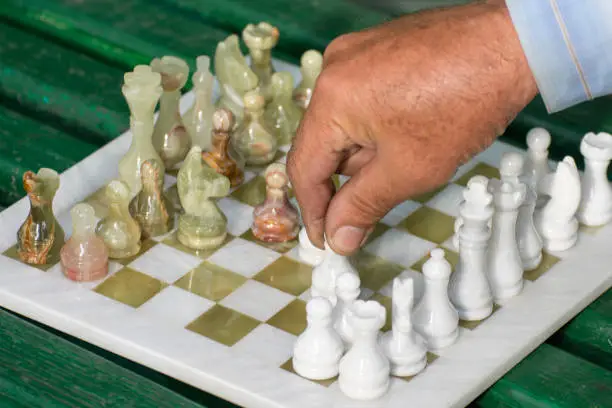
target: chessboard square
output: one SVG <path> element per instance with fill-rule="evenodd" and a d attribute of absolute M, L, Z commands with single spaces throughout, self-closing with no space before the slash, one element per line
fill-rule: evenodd
<path fill-rule="evenodd" d="M 253 280 L 248 280 L 243 284 L 223 299 L 220 304 L 254 318 L 260 321 L 266 321 L 281 310 L 295 298 L 295 297 L 274 288 Z"/>
<path fill-rule="evenodd" d="M 226 346 L 231 347 L 243 338 L 262 323 L 250 317 L 242 314 L 236 311 L 217 304 L 216 304 L 209 309 L 186 326 L 186 329 L 204 336 Z"/>
<path fill-rule="evenodd" d="M 232 198 L 227 197 L 217 201 L 220 208 L 227 217 L 227 231 L 234 236 L 240 236 L 250 229 L 253 221 L 253 207 L 240 202 Z"/>
<path fill-rule="evenodd" d="M 426 203 L 427 207 L 437 210 L 453 217 L 459 216 L 459 209 L 460 205 L 463 200 L 463 194 L 464 188 L 456 184 L 451 183 L 438 194 Z"/>
<path fill-rule="evenodd" d="M 493 304 L 493 306 L 492 313 L 487 317 L 481 320 L 473 321 L 460 320 L 459 322 L 459 326 L 463 328 L 468 330 L 473 331 L 478 327 L 484 322 L 491 318 L 495 313 L 495 312 L 501 308 L 501 306 L 496 304 Z"/>
<path fill-rule="evenodd" d="M 280 254 L 267 248 L 239 238 L 235 238 L 227 244 L 214 253 L 208 260 L 210 262 L 249 278 L 261 271 L 281 256 Z"/>
<path fill-rule="evenodd" d="M 411 214 L 422 206 L 422 204 L 412 200 L 409 200 L 402 203 L 395 207 L 391 210 L 382 218 L 381 222 L 387 225 L 392 226 L 396 226 L 403 220 Z"/>
<path fill-rule="evenodd" d="M 314 383 L 315 383 L 327 388 L 329 387 L 337 381 L 338 377 L 338 376 L 325 380 L 308 380 Z M 280 366 L 280 368 L 286 371 L 295 375 L 300 376 L 296 372 L 293 366 L 293 362 L 291 357 L 289 360 L 288 360 Z M 301 377 L 299 378 L 305 378 L 303 377 L 299 376 Z"/>
<path fill-rule="evenodd" d="M 446 259 L 451 265 L 454 270 L 459 261 L 459 254 L 451 250 L 444 248 L 438 247 L 444 251 L 444 255 Z M 418 272 L 422 272 L 422 268 L 425 263 L 430 257 L 430 251 L 424 255 L 424 256 L 411 266 L 411 269 Z"/>
<path fill-rule="evenodd" d="M 415 305 L 419 302 L 422 297 L 424 293 L 425 285 L 424 275 L 420 272 L 415 271 L 411 269 L 405 269 L 397 278 L 404 280 L 407 279 L 413 279 L 414 297 L 414 303 Z M 393 292 L 393 280 L 388 282 L 385 286 L 378 291 L 381 295 L 392 298 Z"/>
<path fill-rule="evenodd" d="M 264 201 L 266 194 L 266 182 L 262 175 L 257 175 L 249 181 L 244 183 L 234 191 L 231 193 L 231 197 L 248 206 L 255 207 L 259 205 Z"/>
<path fill-rule="evenodd" d="M 370 297 L 369 301 L 375 301 L 382 305 L 385 308 L 386 312 L 385 320 L 385 324 L 381 330 L 383 332 L 391 330 L 392 326 L 392 298 L 383 295 L 379 293 L 375 293 L 372 297 Z"/>
<path fill-rule="evenodd" d="M 215 303 L 211 301 L 173 286 L 168 286 L 138 309 L 139 315 L 146 315 L 149 319 L 157 322 L 161 320 L 173 326 L 184 327 L 189 323 L 212 307 Z"/>
<path fill-rule="evenodd" d="M 160 243 L 129 264 L 130 268 L 147 274 L 168 283 L 172 283 L 200 264 L 203 261 L 199 258 L 164 244 Z"/>
<path fill-rule="evenodd" d="M 306 302 L 300 299 L 295 299 L 279 312 L 267 321 L 268 324 L 272 326 L 285 331 L 296 336 L 300 335 L 305 329 L 307 325 L 306 318 Z"/>
<path fill-rule="evenodd" d="M 500 178 L 499 169 L 495 167 L 485 163 L 480 162 L 476 165 L 470 170 L 454 181 L 454 183 L 464 187 L 466 187 L 469 180 L 473 177 L 479 175 L 484 176 L 490 179 L 494 178 L 498 179 Z"/>
<path fill-rule="evenodd" d="M 542 259 L 539 265 L 534 270 L 525 271 L 523 275 L 526 280 L 532 281 L 536 280 L 547 272 L 555 265 L 561 260 L 557 257 L 543 250 L 542 255 Z"/>
<path fill-rule="evenodd" d="M 366 245 L 364 249 L 368 252 L 393 263 L 400 265 L 407 268 L 413 264 L 432 249 L 437 246 L 433 243 L 425 240 L 398 229 L 392 228 L 371 243 Z"/>
<path fill-rule="evenodd" d="M 261 324 L 234 345 L 232 350 L 247 356 L 258 358 L 264 362 L 275 366 L 279 366 L 292 356 L 293 348 L 296 337 L 286 332 L 265 324 Z"/>
<path fill-rule="evenodd" d="M 199 258 L 202 260 L 206 260 L 219 249 L 228 244 L 232 240 L 234 239 L 234 236 L 230 234 L 227 235 L 223 243 L 218 247 L 210 249 L 202 250 L 198 250 L 187 247 L 178 240 L 176 232 L 174 232 L 162 240 L 161 242 L 165 245 L 169 246 L 182 252 Z"/>
<path fill-rule="evenodd" d="M 401 274 L 404 269 L 402 266 L 392 263 L 381 258 L 363 251 L 359 251 L 355 255 L 351 257 L 351 263 L 358 270 L 362 288 L 367 288 L 373 291 L 378 291 L 389 282 L 393 280 L 397 276 Z"/>
<path fill-rule="evenodd" d="M 416 197 L 412 198 L 412 200 L 418 203 L 424 204 L 429 201 L 446 187 L 446 185 L 442 185 L 442 186 Z"/>
<path fill-rule="evenodd" d="M 167 284 L 150 276 L 127 267 L 125 267 L 104 281 L 94 289 L 95 292 L 118 301 L 132 307 L 137 308 L 146 302 L 161 291 Z"/>
<path fill-rule="evenodd" d="M 428 207 L 421 207 L 401 222 L 398 227 L 403 229 L 416 236 L 423 239 L 437 244 L 441 244 L 454 235 L 454 218 L 449 215 Z"/>
<path fill-rule="evenodd" d="M 171 187 L 177 183 L 177 178 L 174 176 L 169 174 L 165 174 L 164 177 L 164 189 L 167 189 Z"/>
<path fill-rule="evenodd" d="M 285 254 L 298 245 L 298 241 L 297 238 L 286 242 L 265 242 L 260 240 L 255 237 L 252 230 L 249 229 L 239 237 L 243 239 L 280 253 Z"/>
<path fill-rule="evenodd" d="M 313 267 L 285 256 L 279 258 L 256 275 L 253 279 L 267 285 L 297 297 L 311 286 L 312 271 Z"/>
<path fill-rule="evenodd" d="M 232 272 L 217 265 L 205 261 L 194 269 L 190 271 L 173 284 L 174 286 L 215 302 L 222 300 L 228 295 L 244 284 L 246 278 L 241 275 Z"/>
<path fill-rule="evenodd" d="M 147 239 L 140 242 L 141 247 L 138 253 L 130 257 L 123 258 L 117 259 L 111 259 L 125 266 L 129 265 L 131 263 L 138 258 L 142 256 L 152 248 L 158 244 L 158 242 L 152 239 Z"/>
<path fill-rule="evenodd" d="M 18 252 L 17 243 L 3 252 L 2 255 L 15 260 L 29 266 L 37 269 L 41 271 L 45 272 L 52 268 L 60 262 L 48 264 L 42 264 L 38 265 L 25 263 L 19 256 Z"/>

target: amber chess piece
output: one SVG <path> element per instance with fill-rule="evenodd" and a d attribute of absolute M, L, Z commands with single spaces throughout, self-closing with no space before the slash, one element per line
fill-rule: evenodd
<path fill-rule="evenodd" d="M 309 105 L 316 82 L 316 81 L 322 70 L 323 58 L 322 54 L 316 50 L 309 50 L 302 55 L 301 62 L 301 71 L 302 79 L 293 92 L 293 98 L 295 102 L 302 110 L 306 110 Z"/>
<path fill-rule="evenodd" d="M 272 97 L 271 86 L 271 76 L 275 72 L 272 63 L 272 50 L 277 44 L 279 40 L 279 30 L 267 22 L 262 22 L 256 25 L 250 23 L 245 27 L 242 33 L 243 40 L 249 50 L 251 61 L 250 67 L 259 79 L 259 88 L 266 101 L 270 101 Z"/>
<path fill-rule="evenodd" d="M 141 245 L 140 241 L 141 235 L 141 229 L 137 221 L 133 219 L 129 211 L 130 197 L 130 192 L 128 186 L 124 182 L 117 180 L 113 180 L 108 185 L 105 191 L 106 199 L 109 204 L 109 214 L 99 222 L 96 228 L 96 232 L 99 237 L 103 239 L 109 251 L 109 258 L 116 259 L 128 258 L 135 255 L 140 251 Z"/>
<path fill-rule="evenodd" d="M 23 174 L 23 185 L 30 202 L 30 211 L 26 219 L 19 229 L 17 235 L 17 250 L 19 258 L 26 263 L 36 265 L 53 265 L 59 261 L 59 253 L 65 241 L 64 231 L 54 215 L 52 203 L 60 183 L 59 175 L 53 169 L 42 168 L 36 173 L 28 171 Z"/>
<path fill-rule="evenodd" d="M 161 84 L 163 91 L 160 101 L 159 115 L 152 136 L 154 147 L 161 157 L 165 168 L 169 170 L 173 168 L 184 159 L 191 146 L 191 138 L 184 125 L 179 109 L 181 90 L 185 85 L 188 77 L 189 67 L 182 59 L 170 56 L 165 56 L 160 59 L 156 57 L 150 64 L 153 71 L 161 74 Z"/>
<path fill-rule="evenodd" d="M 290 241 L 296 238 L 299 232 L 299 216 L 297 211 L 288 199 L 288 190 L 289 180 L 286 171 L 286 166 L 281 163 L 274 163 L 267 167 L 265 174 L 266 188 L 266 197 L 263 203 L 255 208 L 254 213 L 254 220 L 252 226 L 253 235 L 258 239 L 264 242 L 271 242 L 280 243 Z"/>
<path fill-rule="evenodd" d="M 65 276 L 72 280 L 82 282 L 100 280 L 108 274 L 108 250 L 103 240 L 95 234 L 96 221 L 94 209 L 89 204 L 81 203 L 74 206 L 71 211 L 71 215 L 73 228 L 72 235 L 66 242 L 62 248 L 60 254 L 62 269 Z"/>
<path fill-rule="evenodd" d="M 292 98 L 292 93 L 294 84 L 292 75 L 288 72 L 277 72 L 272 75 L 272 100 L 265 109 L 264 118 L 271 128 L 274 128 L 280 145 L 286 145 L 291 143 L 299 125 L 303 115 L 302 111 L 295 103 Z"/>
<path fill-rule="evenodd" d="M 235 187 L 241 184 L 244 180 L 243 164 L 241 158 L 235 159 L 236 154 L 231 152 L 229 148 L 230 136 L 230 132 L 234 125 L 234 118 L 232 112 L 226 109 L 217 109 L 213 115 L 212 147 L 210 151 L 202 153 L 202 158 L 206 164 L 218 173 L 226 177 L 230 180 L 231 187 Z"/>
<path fill-rule="evenodd" d="M 142 230 L 142 239 L 157 237 L 168 233 L 172 228 L 174 224 L 174 207 L 169 199 L 163 190 L 164 178 L 163 164 L 157 160 L 148 160 L 142 163 L 141 172 L 141 178 L 142 190 L 130 201 L 130 213 L 134 219 L 138 222 Z"/>

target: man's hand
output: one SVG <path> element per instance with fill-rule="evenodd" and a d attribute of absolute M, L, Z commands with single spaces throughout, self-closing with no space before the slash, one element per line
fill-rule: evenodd
<path fill-rule="evenodd" d="M 490 145 L 516 115 L 537 93 L 536 86 L 510 19 L 502 1 L 489 1 L 450 9 L 431 11 L 404 17 L 375 28 L 342 36 L 333 41 L 325 52 L 323 69 L 288 158 L 288 170 L 310 239 L 316 245 L 322 248 L 325 234 L 331 247 L 340 254 L 350 254 L 361 246 L 376 223 L 391 209 L 407 199 L 432 190 L 448 181 L 459 165 Z M 334 172 L 352 177 L 335 195 L 331 179 Z"/>

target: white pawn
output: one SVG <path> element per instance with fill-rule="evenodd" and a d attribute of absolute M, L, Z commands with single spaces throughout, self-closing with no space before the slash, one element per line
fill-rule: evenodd
<path fill-rule="evenodd" d="M 527 187 L 523 184 L 517 185 L 491 180 L 489 186 L 493 194 L 495 209 L 492 226 L 491 236 L 487 250 L 487 276 L 494 299 L 500 302 L 518 295 L 523 287 L 523 268 L 516 238 L 516 226 L 519 208 L 525 198 Z"/>
<path fill-rule="evenodd" d="M 463 223 L 462 216 L 460 215 L 456 217 L 454 225 L 454 233 L 452 242 L 455 250 L 459 250 L 459 231 Z M 479 175 L 471 177 L 466 186 L 466 189 L 469 189 L 472 184 L 483 184 L 487 186 L 488 180 L 485 176 Z M 465 201 L 465 199 L 459 203 L 460 207 Z M 489 222 L 489 228 L 490 226 L 490 220 Z"/>
<path fill-rule="evenodd" d="M 354 303 L 349 312 L 349 321 L 354 330 L 354 341 L 352 346 L 345 356 L 340 360 L 338 384 L 341 391 L 350 398 L 361 400 L 369 400 L 379 398 L 387 392 L 390 382 L 390 363 L 379 345 L 378 338 L 380 330 L 385 325 L 386 315 L 386 309 L 377 302 L 359 300 Z"/>
<path fill-rule="evenodd" d="M 542 259 L 542 253 L 543 245 L 535 226 L 533 218 L 537 199 L 535 190 L 529 184 L 525 184 L 526 193 L 523 202 L 519 208 L 516 230 L 516 236 L 519 253 L 524 270 L 533 270 L 539 265 Z M 512 152 L 503 155 L 500 165 L 500 169 L 501 181 L 513 184 L 517 188 L 522 189 L 520 178 L 523 174 L 524 161 L 522 155 Z"/>
<path fill-rule="evenodd" d="M 425 279 L 425 289 L 424 294 L 414 311 L 413 318 L 415 330 L 425 339 L 430 350 L 436 350 L 449 346 L 455 342 L 458 336 L 458 326 L 459 320 L 458 313 L 450 301 L 448 295 L 449 280 L 452 268 L 450 264 L 445 258 L 444 250 L 437 248 L 430 252 L 430 257 L 421 268 Z"/>
<path fill-rule="evenodd" d="M 527 180 L 527 184 L 538 193 L 538 186 L 542 179 L 551 172 L 548 159 L 549 153 L 549 149 L 551 142 L 551 135 L 545 128 L 532 128 L 527 134 L 527 145 L 528 147 L 524 173 Z M 541 208 L 546 202 L 547 197 L 538 195 L 536 203 L 536 208 Z"/>
<path fill-rule="evenodd" d="M 318 265 L 324 259 L 325 251 L 320 249 L 313 245 L 309 238 L 307 233 L 306 228 L 303 227 L 299 233 L 299 238 L 298 236 L 299 244 L 298 253 L 300 258 L 304 261 L 314 266 Z"/>
<path fill-rule="evenodd" d="M 574 246 L 577 240 L 579 224 L 575 215 L 581 200 L 581 189 L 580 176 L 574 160 L 571 156 L 566 156 L 558 165 L 556 171 L 545 177 L 540 184 L 540 192 L 550 197 L 546 205 L 540 210 L 536 212 L 534 219 L 539 233 L 543 240 L 545 248 L 549 251 L 564 251 Z"/>
<path fill-rule="evenodd" d="M 583 224 L 589 226 L 600 226 L 608 223 L 612 218 L 612 189 L 607 177 L 607 172 L 610 161 L 612 158 L 612 135 L 603 132 L 598 134 L 592 133 L 586 134 L 582 140 L 580 150 L 585 159 L 585 170 L 582 179 L 582 197 L 578 213 L 578 220 Z"/>
<path fill-rule="evenodd" d="M 482 320 L 492 314 L 493 302 L 491 291 L 486 274 L 486 256 L 488 241 L 491 234 L 490 222 L 495 211 L 492 204 L 493 196 L 487 191 L 488 179 L 478 179 L 469 183 L 469 187 L 464 192 L 464 201 L 460 207 L 460 213 L 464 222 L 459 232 L 460 241 L 459 246 L 459 263 L 451 275 L 449 285 L 449 298 L 456 309 L 460 319 L 470 321 Z"/>
<path fill-rule="evenodd" d="M 313 269 L 312 275 L 311 292 L 310 290 L 311 297 L 322 297 L 326 298 L 335 306 L 337 301 L 336 294 L 336 281 L 339 276 L 345 273 L 349 273 L 358 276 L 356 269 L 352 266 L 347 257 L 334 252 L 326 241 L 325 244 L 325 256 L 322 262 Z"/>
<path fill-rule="evenodd" d="M 414 284 L 411 278 L 401 280 L 399 277 L 394 279 L 392 299 L 393 303 L 393 315 L 392 330 L 386 333 L 381 339 L 381 344 L 386 355 L 391 363 L 391 374 L 402 377 L 413 376 L 422 371 L 427 366 L 427 347 L 425 341 L 419 334 L 415 332 L 412 323 L 412 312 L 414 304 Z"/>
<path fill-rule="evenodd" d="M 306 307 L 307 315 L 307 328 L 297 339 L 294 345 L 292 362 L 295 372 L 302 377 L 313 380 L 323 380 L 335 377 L 339 371 L 339 363 L 344 351 L 344 346 L 340 337 L 332 327 L 332 304 L 325 298 L 314 298 L 309 301 Z"/>
<path fill-rule="evenodd" d="M 334 327 L 344 342 L 344 343 L 349 345 L 352 343 L 353 335 L 353 331 L 348 318 L 348 313 L 351 307 L 358 298 L 360 293 L 360 280 L 358 276 L 351 273 L 344 273 L 337 278 L 336 285 L 336 293 L 338 301 L 334 311 Z"/>

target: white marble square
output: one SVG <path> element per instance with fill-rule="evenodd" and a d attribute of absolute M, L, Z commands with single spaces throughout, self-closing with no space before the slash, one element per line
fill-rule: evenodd
<path fill-rule="evenodd" d="M 83 288 L 88 289 L 92 289 L 94 288 L 123 268 L 123 265 L 115 261 L 110 260 L 108 264 L 108 273 L 104 278 L 93 281 L 85 282 L 73 282 Z M 64 276 L 61 265 L 62 264 L 58 264 L 49 269 L 45 274 L 56 276 L 62 279 L 69 279 Z"/>
<path fill-rule="evenodd" d="M 389 230 L 366 246 L 364 249 L 368 252 L 387 260 L 408 268 L 415 264 L 419 260 L 430 251 L 436 247 L 436 244 L 425 240 L 403 231 L 394 228 Z"/>
<path fill-rule="evenodd" d="M 171 247 L 162 243 L 159 243 L 147 251 L 128 265 L 131 268 L 154 277 L 168 283 L 172 283 L 203 262 L 201 259 L 194 256 Z"/>
<path fill-rule="evenodd" d="M 165 174 L 164 177 L 164 190 L 165 190 L 171 187 L 177 183 L 177 179 L 176 177 L 171 175 Z"/>
<path fill-rule="evenodd" d="M 232 347 L 232 352 L 236 352 L 249 356 L 254 356 L 260 359 L 265 363 L 276 366 L 280 366 L 291 358 L 293 351 L 293 346 L 297 337 L 277 328 L 265 324 L 261 324 Z"/>
<path fill-rule="evenodd" d="M 173 326 L 184 327 L 201 315 L 214 305 L 214 302 L 174 286 L 168 286 L 137 309 L 138 314 L 156 324 L 161 320 L 165 323 L 169 324 Z"/>
<path fill-rule="evenodd" d="M 279 147 L 279 150 L 284 152 L 286 153 L 290 150 L 291 146 L 291 144 L 285 144 L 287 145 L 283 145 Z"/>
<path fill-rule="evenodd" d="M 422 273 L 415 271 L 411 269 L 408 269 L 404 271 L 398 276 L 402 279 L 407 279 L 409 278 L 413 280 L 414 294 L 414 302 L 415 306 L 421 299 L 424 293 L 424 276 Z M 392 298 L 393 290 L 393 280 L 389 282 L 382 288 L 378 291 L 384 296 Z"/>
<path fill-rule="evenodd" d="M 240 238 L 235 238 L 217 251 L 207 260 L 212 263 L 249 278 L 253 276 L 262 270 L 281 256 L 279 253 L 264 247 Z"/>
<path fill-rule="evenodd" d="M 272 317 L 294 299 L 295 297 L 274 288 L 253 280 L 248 281 L 223 299 L 219 304 L 235 310 L 263 322 Z"/>
<path fill-rule="evenodd" d="M 422 204 L 411 200 L 407 200 L 394 208 L 390 211 L 382 218 L 381 222 L 389 226 L 396 226 L 407 217 L 422 206 Z"/>
<path fill-rule="evenodd" d="M 253 220 L 253 214 L 254 208 L 246 204 L 240 202 L 230 197 L 226 197 L 218 201 L 219 208 L 224 212 L 228 220 L 227 227 L 227 232 L 234 236 L 239 236 L 248 231 L 252 224 Z"/>
<path fill-rule="evenodd" d="M 459 216 L 459 206 L 463 199 L 463 194 L 464 188 L 456 184 L 452 183 L 445 188 L 426 203 L 426 206 L 437 210 L 454 217 Z"/>

